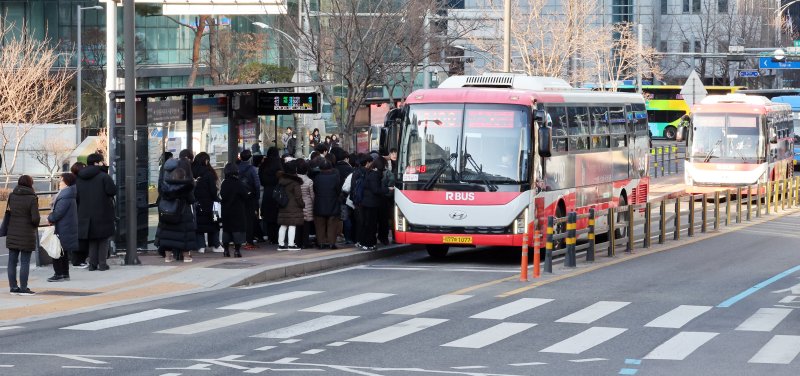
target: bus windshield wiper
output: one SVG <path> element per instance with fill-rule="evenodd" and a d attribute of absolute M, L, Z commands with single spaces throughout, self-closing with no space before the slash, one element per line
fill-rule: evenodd
<path fill-rule="evenodd" d="M 445 170 L 448 167 L 452 168 L 452 163 L 457 157 L 457 153 L 452 153 L 449 157 L 448 161 L 440 166 L 422 188 L 422 190 L 428 190 L 432 189 L 435 183 Z M 440 158 L 441 161 L 444 162 L 444 158 Z"/>
<path fill-rule="evenodd" d="M 475 170 L 480 178 L 491 192 L 497 191 L 497 186 L 490 182 L 486 175 L 482 170 L 477 164 L 474 159 L 469 153 L 464 153 L 464 157 L 471 165 Z"/>
<path fill-rule="evenodd" d="M 714 145 L 711 149 L 707 154 L 704 159 L 704 163 L 707 163 L 713 156 L 713 154 L 716 148 L 722 143 L 722 139 L 720 138 Z"/>

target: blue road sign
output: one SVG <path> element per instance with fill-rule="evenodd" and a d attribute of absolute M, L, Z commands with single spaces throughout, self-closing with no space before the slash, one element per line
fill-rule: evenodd
<path fill-rule="evenodd" d="M 752 78 L 759 77 L 760 75 L 759 71 L 757 70 L 739 70 L 737 75 L 741 78 Z"/>
<path fill-rule="evenodd" d="M 773 62 L 770 57 L 759 57 L 759 68 L 764 69 L 800 69 L 800 61 Z"/>

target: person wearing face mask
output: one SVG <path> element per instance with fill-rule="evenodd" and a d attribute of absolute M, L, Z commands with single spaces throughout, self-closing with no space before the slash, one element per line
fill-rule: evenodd
<path fill-rule="evenodd" d="M 79 249 L 78 234 L 77 189 L 75 185 L 77 181 L 76 175 L 69 172 L 61 174 L 61 179 L 59 187 L 59 192 L 53 201 L 52 206 L 52 210 L 47 219 L 49 224 L 55 226 L 55 232 L 60 242 L 62 249 L 61 257 L 53 260 L 54 275 L 46 280 L 50 282 L 70 281 L 69 266 L 70 260 Z"/>

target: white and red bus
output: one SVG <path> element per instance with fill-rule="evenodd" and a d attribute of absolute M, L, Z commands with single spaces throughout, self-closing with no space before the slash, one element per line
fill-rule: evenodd
<path fill-rule="evenodd" d="M 792 177 L 794 155 L 793 148 L 793 123 L 791 106 L 787 104 L 772 102 L 767 97 L 739 94 L 709 96 L 692 108 L 692 125 L 688 137 L 688 143 L 685 164 L 685 181 L 688 192 L 701 193 L 720 188 L 732 188 L 745 186 Z"/>
<path fill-rule="evenodd" d="M 425 244 L 433 257 L 445 256 L 450 246 L 521 246 L 530 223 L 537 218 L 542 235 L 549 215 L 561 217 L 572 211 L 585 213 L 591 208 L 604 209 L 612 206 L 646 202 L 649 183 L 647 172 L 650 142 L 645 104 L 641 95 L 635 94 L 577 91 L 560 79 L 507 74 L 490 74 L 481 76 L 455 76 L 444 81 L 439 88 L 415 91 L 406 100 L 400 125 L 399 172 L 398 187 L 395 191 L 395 238 L 399 243 Z M 606 222 L 601 217 L 597 226 L 604 227 Z"/>

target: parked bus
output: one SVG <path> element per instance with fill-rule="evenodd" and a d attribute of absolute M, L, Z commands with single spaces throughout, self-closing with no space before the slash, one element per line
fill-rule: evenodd
<path fill-rule="evenodd" d="M 774 102 L 790 104 L 792 110 L 793 128 L 794 150 L 794 169 L 797 170 L 800 165 L 800 95 L 784 95 L 772 98 L 773 103 Z"/>
<path fill-rule="evenodd" d="M 563 217 L 570 212 L 586 213 L 591 208 L 603 209 L 614 206 L 646 202 L 648 193 L 649 136 L 644 100 L 636 94 L 577 91 L 561 79 L 507 74 L 490 74 L 481 76 L 453 76 L 444 81 L 439 88 L 415 91 L 408 97 L 399 126 L 399 177 L 395 197 L 395 239 L 401 243 L 425 244 L 431 257 L 443 257 L 451 246 L 520 246 L 534 219 L 538 220 L 540 234 L 545 234 L 547 216 Z M 598 228 L 606 228 L 605 217 L 597 221 Z"/>
<path fill-rule="evenodd" d="M 680 93 L 682 86 L 678 85 L 642 85 L 642 93 L 646 101 L 649 127 L 653 138 L 662 138 L 674 140 L 681 125 L 681 117 L 689 112 L 689 107 Z M 705 86 L 709 95 L 723 95 L 729 93 L 735 93 L 737 90 L 745 88 L 740 86 Z M 617 89 L 622 92 L 636 92 L 636 86 L 626 85 Z"/>
<path fill-rule="evenodd" d="M 722 96 L 708 96 L 700 104 L 693 106 L 692 127 L 688 136 L 688 144 L 685 162 L 685 180 L 687 191 L 699 193 L 710 190 L 706 187 L 738 187 L 782 179 L 792 175 L 793 154 L 793 128 L 791 107 L 784 103 L 773 102 L 765 97 L 740 94 L 730 94 Z"/>

